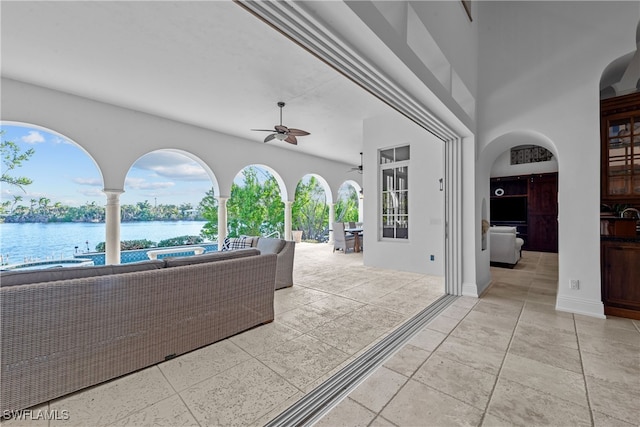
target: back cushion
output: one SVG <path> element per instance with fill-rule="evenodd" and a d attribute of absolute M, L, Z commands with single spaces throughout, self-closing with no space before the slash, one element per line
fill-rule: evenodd
<path fill-rule="evenodd" d="M 111 274 L 111 266 L 87 266 L 83 267 L 77 267 L 55 268 L 40 270 L 6 271 L 0 272 L 0 287 L 11 286 L 26 284 L 46 282 L 61 280 L 99 276 Z"/>
<path fill-rule="evenodd" d="M 490 232 L 495 233 L 507 233 L 516 234 L 517 232 L 517 228 L 512 226 L 492 226 L 494 227 L 490 227 Z"/>
<path fill-rule="evenodd" d="M 260 251 L 254 248 L 243 249 L 223 252 L 212 252 L 194 256 L 176 257 L 170 257 L 164 258 L 164 260 L 166 267 L 172 267 L 211 262 L 259 255 Z"/>
<path fill-rule="evenodd" d="M 278 254 L 283 248 L 285 244 L 285 240 L 280 239 L 268 238 L 264 238 L 260 237 L 258 241 L 257 248 L 263 253 L 273 253 Z"/>
<path fill-rule="evenodd" d="M 131 272 L 144 271 L 159 269 L 164 268 L 165 264 L 163 260 L 150 260 L 146 261 L 137 262 L 115 265 L 111 265 L 112 269 L 112 274 L 127 273 Z"/>
<path fill-rule="evenodd" d="M 8 286 L 64 280 L 92 277 L 121 273 L 159 269 L 164 267 L 164 261 L 145 261 L 144 262 L 116 265 L 92 266 L 55 268 L 40 270 L 8 271 L 4 271 L 0 273 L 0 286 L 4 287 Z"/>

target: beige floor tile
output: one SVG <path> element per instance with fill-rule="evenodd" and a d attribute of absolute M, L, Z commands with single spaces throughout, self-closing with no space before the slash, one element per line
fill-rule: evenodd
<path fill-rule="evenodd" d="M 578 349 L 577 335 L 572 331 L 561 328 L 555 328 L 549 325 L 540 325 L 521 322 L 518 325 L 515 331 L 515 337 L 519 339 L 525 339 L 531 342 L 544 344 L 551 343 L 556 345 L 573 349 Z"/>
<path fill-rule="evenodd" d="M 637 424 L 629 423 L 610 416 L 596 411 L 592 411 L 592 413 L 594 424 L 593 422 L 594 427 L 637 427 Z"/>
<path fill-rule="evenodd" d="M 414 295 L 409 295 L 394 291 L 378 298 L 370 302 L 372 304 L 390 310 L 404 314 L 408 316 L 415 314 L 426 307 L 428 305 L 424 303 Z"/>
<path fill-rule="evenodd" d="M 582 366 L 579 351 L 576 349 L 557 345 L 552 342 L 542 341 L 537 341 L 526 335 L 516 335 L 512 341 L 509 351 L 512 354 L 531 359 L 536 361 L 572 371 L 581 374 L 582 372 Z"/>
<path fill-rule="evenodd" d="M 408 341 L 408 344 L 431 353 L 444 341 L 447 336 L 447 334 L 434 330 L 427 328 L 425 328 L 420 331 Z"/>
<path fill-rule="evenodd" d="M 406 382 L 409 378 L 384 367 L 379 368 L 359 386 L 349 394 L 349 398 L 351 398 L 376 414 L 380 412 L 383 408 Z"/>
<path fill-rule="evenodd" d="M 505 356 L 505 351 L 496 349 L 482 344 L 454 337 L 449 337 L 434 351 L 434 355 L 449 359 L 473 368 L 482 370 L 491 374 L 497 374 Z"/>
<path fill-rule="evenodd" d="M 251 358 L 249 354 L 228 340 L 224 340 L 194 351 L 162 363 L 158 365 L 163 374 L 176 391 L 182 390 L 198 382 L 202 381 Z"/>
<path fill-rule="evenodd" d="M 527 302 L 532 302 L 549 305 L 549 306 L 554 307 L 556 302 L 557 292 L 556 288 L 550 289 L 545 289 L 531 286 L 529 289 L 526 299 Z"/>
<path fill-rule="evenodd" d="M 234 336 L 230 338 L 230 341 L 250 354 L 255 356 L 277 347 L 301 335 L 301 332 L 293 329 L 277 321 L 257 327 Z"/>
<path fill-rule="evenodd" d="M 69 420 L 52 420 L 50 425 L 96 426 L 102 426 L 110 424 L 117 420 L 124 418 L 174 394 L 176 394 L 157 366 L 154 366 L 143 370 L 99 385 L 80 392 L 50 402 L 50 409 L 59 412 L 66 410 L 69 414 Z"/>
<path fill-rule="evenodd" d="M 535 325 L 544 328 L 548 327 L 561 329 L 575 334 L 575 325 L 572 314 L 556 311 L 554 307 L 529 301 L 527 301 L 525 305 L 520 318 L 519 322 Z"/>
<path fill-rule="evenodd" d="M 383 307 L 372 305 L 366 305 L 342 317 L 344 318 L 349 318 L 360 319 L 368 323 L 372 326 L 388 329 L 395 328 L 401 324 L 409 318 L 409 316 L 400 314 L 391 310 L 389 310 Z"/>
<path fill-rule="evenodd" d="M 501 329 L 496 329 L 475 321 L 466 318 L 451 332 L 450 337 L 453 337 L 463 339 L 492 347 L 492 348 L 506 351 L 512 336 L 512 331 Z"/>
<path fill-rule="evenodd" d="M 574 403 L 583 406 L 587 406 L 586 388 L 583 375 L 536 361 L 531 359 L 512 354 L 508 354 L 503 365 L 500 375 L 501 378 L 511 381 Z"/>
<path fill-rule="evenodd" d="M 444 310 L 441 314 L 447 317 L 459 320 L 461 320 L 469 314 L 471 310 L 471 307 L 467 307 L 459 306 L 452 304 Z"/>
<path fill-rule="evenodd" d="M 287 342 L 276 348 L 257 356 L 260 361 L 301 390 L 303 390 L 310 384 L 349 358 L 349 354 L 308 335 L 303 335 L 295 339 Z"/>
<path fill-rule="evenodd" d="M 361 405 L 348 398 L 342 401 L 325 416 L 314 425 L 316 427 L 363 427 L 367 426 L 376 418 L 376 414 L 370 411 Z"/>
<path fill-rule="evenodd" d="M 425 362 L 431 353 L 431 352 L 407 343 L 403 347 L 387 360 L 383 363 L 385 367 L 403 375 L 409 377 Z"/>
<path fill-rule="evenodd" d="M 535 390 L 517 383 L 500 378 L 491 399 L 487 413 L 509 421 L 518 426 L 539 426 L 543 425 L 564 426 L 591 426 L 590 412 L 587 406 L 581 406 Z"/>
<path fill-rule="evenodd" d="M 323 315 L 331 319 L 334 319 L 343 315 L 345 315 L 363 307 L 366 304 L 336 295 L 329 295 L 324 298 L 309 304 L 309 306 L 319 309 Z"/>
<path fill-rule="evenodd" d="M 636 358 L 628 359 L 623 361 L 610 358 L 610 357 L 593 354 L 594 353 L 582 352 L 582 358 L 585 375 L 603 380 L 610 384 L 640 396 L 640 353 L 636 354 Z"/>
<path fill-rule="evenodd" d="M 383 417 L 381 416 L 377 416 L 369 425 L 369 427 L 395 427 L 396 425 L 387 420 Z"/>
<path fill-rule="evenodd" d="M 173 395 L 123 419 L 120 420 L 110 425 L 116 427 L 154 426 L 165 426 L 169 427 L 176 426 L 198 426 L 198 423 L 189 411 L 187 407 L 178 395 Z"/>
<path fill-rule="evenodd" d="M 457 326 L 460 321 L 460 319 L 444 316 L 446 315 L 440 315 L 431 321 L 426 325 L 427 328 L 433 330 L 440 332 L 444 334 L 449 334 Z"/>
<path fill-rule="evenodd" d="M 279 404 L 297 393 L 297 389 L 263 364 L 253 358 L 245 362 L 182 391 L 180 395 L 200 425 L 233 426 L 246 426 L 270 411 Z"/>
<path fill-rule="evenodd" d="M 342 317 L 327 323 L 321 328 L 308 332 L 309 335 L 346 353 L 349 355 L 353 355 L 367 346 L 387 332 L 390 328 L 373 326 L 359 316 L 350 316 L 348 317 Z"/>
<path fill-rule="evenodd" d="M 366 284 L 356 286 L 339 293 L 339 295 L 344 297 L 368 304 L 389 293 L 391 291 L 381 288 L 372 288 Z"/>
<path fill-rule="evenodd" d="M 637 329 L 633 323 L 640 323 L 640 321 L 612 316 L 608 316 L 606 319 L 602 319 L 593 317 L 576 314 L 575 317 L 576 323 L 578 327 L 578 333 L 583 329 L 588 329 L 603 336 L 609 331 L 616 329 L 623 329 L 637 332 Z"/>
<path fill-rule="evenodd" d="M 410 379 L 406 384 L 383 410 L 380 415 L 391 422 L 400 426 L 421 426 L 425 425 L 440 426 L 463 425 L 479 425 L 482 417 L 483 412 L 469 405 L 440 392 L 430 388 L 425 385 Z"/>
<path fill-rule="evenodd" d="M 277 316 L 276 321 L 298 331 L 303 333 L 320 327 L 333 319 L 324 315 L 321 309 L 307 305 L 303 305 L 288 311 Z"/>
<path fill-rule="evenodd" d="M 593 354 L 610 360 L 615 363 L 623 365 L 631 365 L 640 363 L 640 346 L 636 345 L 632 342 L 627 342 L 616 340 L 606 340 L 597 336 L 593 336 L 583 333 L 578 336 L 581 351 Z"/>
<path fill-rule="evenodd" d="M 624 421 L 638 425 L 638 420 L 640 420 L 640 405 L 637 404 L 640 402 L 640 393 L 632 391 L 626 388 L 622 388 L 608 381 L 586 375 L 587 389 L 592 410 Z"/>
<path fill-rule="evenodd" d="M 485 409 L 497 378 L 496 375 L 485 372 L 433 354 L 422 367 L 411 378 L 439 391 L 462 401 L 483 411 Z"/>
<path fill-rule="evenodd" d="M 522 302 L 513 301 L 507 304 L 482 299 L 481 298 L 473 308 L 473 312 L 482 313 L 493 316 L 506 319 L 515 322 L 520 316 L 524 303 Z"/>
<path fill-rule="evenodd" d="M 514 423 L 508 420 L 504 420 L 489 413 L 485 413 L 482 422 L 481 427 L 513 427 Z"/>

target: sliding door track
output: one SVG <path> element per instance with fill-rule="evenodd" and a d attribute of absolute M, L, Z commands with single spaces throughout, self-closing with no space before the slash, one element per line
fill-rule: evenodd
<path fill-rule="evenodd" d="M 402 325 L 346 366 L 333 376 L 310 392 L 286 410 L 265 425 L 269 427 L 307 426 L 311 425 L 318 420 L 345 397 L 371 374 L 377 368 L 425 326 L 459 297 L 451 295 L 444 295 Z"/>

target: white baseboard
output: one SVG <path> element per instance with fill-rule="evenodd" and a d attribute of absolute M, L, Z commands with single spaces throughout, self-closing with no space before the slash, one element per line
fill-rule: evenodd
<path fill-rule="evenodd" d="M 604 306 L 602 302 L 577 298 L 571 298 L 564 296 L 558 296 L 556 302 L 556 310 L 566 312 L 599 318 L 603 319 L 607 318 L 604 314 Z"/>
<path fill-rule="evenodd" d="M 478 298 L 479 297 L 478 292 L 478 288 L 476 284 L 474 283 L 463 283 L 462 288 L 462 296 L 466 296 Z"/>

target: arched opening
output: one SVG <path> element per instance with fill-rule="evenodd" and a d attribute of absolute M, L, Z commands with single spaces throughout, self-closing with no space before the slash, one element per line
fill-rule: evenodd
<path fill-rule="evenodd" d="M 491 300 L 493 292 L 505 292 L 506 287 L 516 298 L 551 305 L 555 304 L 558 288 L 558 190 L 559 162 L 554 145 L 544 136 L 532 131 L 519 131 L 502 135 L 490 143 L 481 154 L 486 173 L 485 179 L 488 184 L 488 221 L 490 225 L 487 232 L 488 250 L 484 252 L 486 261 L 491 264 L 491 288 L 483 296 Z"/>
<path fill-rule="evenodd" d="M 40 126 L 22 123 L 3 122 L 1 131 L 3 168 L 2 191 L 0 195 L 2 250 L 2 264 L 13 264 L 31 261 L 57 260 L 70 258 L 79 253 L 93 250 L 93 245 L 104 238 L 104 196 L 102 174 L 93 158 L 77 143 L 57 132 Z"/>
<path fill-rule="evenodd" d="M 284 235 L 285 229 L 285 206 L 283 200 L 286 194 L 286 190 L 283 186 L 282 179 L 271 169 L 263 165 L 250 165 L 241 170 L 236 176 L 232 185 L 231 196 L 227 203 L 227 228 L 229 237 L 250 236 L 261 236 L 280 237 Z"/>
<path fill-rule="evenodd" d="M 329 225 L 330 207 L 328 203 L 331 197 L 328 185 L 324 179 L 314 174 L 307 174 L 298 183 L 295 194 L 295 199 L 292 206 L 292 225 L 294 230 L 303 232 L 299 238 L 306 241 L 319 242 L 326 242 L 329 238 Z"/>
<path fill-rule="evenodd" d="M 120 198 L 121 224 L 121 250 L 140 249 L 148 247 L 176 246 L 200 243 L 210 240 L 210 236 L 206 232 L 207 219 L 203 213 L 203 203 L 216 184 L 208 168 L 200 161 L 184 151 L 167 149 L 154 151 L 146 154 L 134 162 L 126 176 L 123 194 Z"/>
<path fill-rule="evenodd" d="M 364 190 L 359 184 L 350 180 L 343 183 L 340 187 L 338 191 L 335 209 L 336 221 L 343 222 L 363 222 L 362 202 L 364 197 Z"/>

